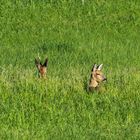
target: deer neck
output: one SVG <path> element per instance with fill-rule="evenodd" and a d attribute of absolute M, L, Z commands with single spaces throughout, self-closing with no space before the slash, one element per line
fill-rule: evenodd
<path fill-rule="evenodd" d="M 91 79 L 90 82 L 89 86 L 94 88 L 98 87 L 99 83 L 94 79 Z"/>

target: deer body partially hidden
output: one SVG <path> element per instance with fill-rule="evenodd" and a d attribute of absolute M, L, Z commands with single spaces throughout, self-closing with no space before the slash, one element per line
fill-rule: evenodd
<path fill-rule="evenodd" d="M 39 73 L 39 77 L 44 77 L 47 71 L 48 62 L 48 58 L 46 58 L 44 64 L 41 63 L 39 58 L 37 59 L 35 59 L 35 64 L 37 68 Z"/>
<path fill-rule="evenodd" d="M 91 71 L 91 75 L 88 87 L 88 91 L 92 91 L 97 90 L 100 85 L 102 82 L 107 80 L 107 79 L 104 75 L 101 70 L 102 70 L 102 68 L 103 64 L 102 64 L 98 66 L 95 64 L 92 69 Z"/>

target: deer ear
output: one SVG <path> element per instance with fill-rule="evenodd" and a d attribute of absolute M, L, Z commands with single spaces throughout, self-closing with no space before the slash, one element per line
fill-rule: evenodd
<path fill-rule="evenodd" d="M 40 64 L 40 59 L 38 58 L 35 59 L 35 64 L 38 69 L 40 69 L 41 63 Z"/>
<path fill-rule="evenodd" d="M 48 65 L 48 58 L 46 58 L 44 63 L 43 66 L 47 67 Z"/>
<path fill-rule="evenodd" d="M 92 69 L 93 73 L 97 68 L 97 64 L 94 64 Z"/>
<path fill-rule="evenodd" d="M 102 69 L 103 65 L 104 64 L 100 64 L 97 69 L 100 70 Z"/>

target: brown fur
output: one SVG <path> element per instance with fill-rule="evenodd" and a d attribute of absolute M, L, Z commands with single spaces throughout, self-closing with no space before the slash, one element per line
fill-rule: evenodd
<path fill-rule="evenodd" d="M 47 57 L 43 65 L 42 63 L 41 63 L 39 58 L 37 59 L 35 59 L 35 64 L 37 68 L 39 73 L 39 77 L 44 77 L 47 71 L 48 62 L 48 58 Z"/>
<path fill-rule="evenodd" d="M 98 66 L 95 64 L 92 69 L 91 71 L 91 75 L 88 87 L 88 91 L 92 91 L 97 90 L 100 85 L 103 81 L 107 80 L 107 78 L 106 78 L 101 70 L 102 70 L 102 64 Z"/>

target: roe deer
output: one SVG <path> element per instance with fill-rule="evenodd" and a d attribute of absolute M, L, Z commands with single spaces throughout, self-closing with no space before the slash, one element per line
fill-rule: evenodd
<path fill-rule="evenodd" d="M 46 73 L 48 64 L 48 58 L 46 58 L 44 64 L 41 63 L 39 58 L 35 59 L 35 64 L 37 68 L 39 73 L 39 77 L 44 77 Z"/>
<path fill-rule="evenodd" d="M 96 64 L 94 65 L 93 66 L 93 67 L 91 71 L 91 75 L 88 87 L 88 91 L 92 91 L 97 90 L 101 82 L 102 83 L 104 81 L 108 80 L 107 79 L 104 75 L 101 70 L 102 70 L 102 68 L 103 64 L 102 64 L 98 66 Z"/>

